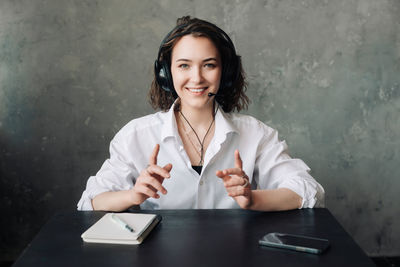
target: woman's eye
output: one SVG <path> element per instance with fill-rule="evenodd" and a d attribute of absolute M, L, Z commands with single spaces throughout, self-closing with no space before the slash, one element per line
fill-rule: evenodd
<path fill-rule="evenodd" d="M 215 64 L 209 63 L 204 65 L 206 66 L 204 67 L 211 69 L 213 69 L 217 66 Z"/>
<path fill-rule="evenodd" d="M 188 64 L 180 64 L 178 67 L 182 69 L 186 69 L 190 67 L 189 66 Z"/>

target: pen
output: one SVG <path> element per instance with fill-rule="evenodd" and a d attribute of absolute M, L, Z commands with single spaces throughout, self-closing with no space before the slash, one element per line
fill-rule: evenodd
<path fill-rule="evenodd" d="M 122 227 L 133 233 L 134 232 L 135 232 L 133 228 L 131 227 L 125 222 L 120 218 L 118 217 L 114 214 L 112 214 L 111 217 L 113 221 Z"/>

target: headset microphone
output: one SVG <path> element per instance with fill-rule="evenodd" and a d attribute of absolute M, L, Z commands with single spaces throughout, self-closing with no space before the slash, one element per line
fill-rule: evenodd
<path fill-rule="evenodd" d="M 212 97 L 218 95 L 214 93 L 209 92 L 211 93 L 208 93 L 208 97 Z"/>

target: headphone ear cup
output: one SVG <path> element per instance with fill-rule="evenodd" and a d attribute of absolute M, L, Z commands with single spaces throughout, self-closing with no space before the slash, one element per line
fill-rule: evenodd
<path fill-rule="evenodd" d="M 155 73 L 157 82 L 162 89 L 168 92 L 172 92 L 175 93 L 172 78 L 169 67 L 167 62 L 163 61 L 160 61 L 156 60 L 154 66 Z"/>

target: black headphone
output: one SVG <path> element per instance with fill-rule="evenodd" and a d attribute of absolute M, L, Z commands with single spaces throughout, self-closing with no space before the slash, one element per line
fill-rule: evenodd
<path fill-rule="evenodd" d="M 222 72 L 220 86 L 217 96 L 226 94 L 228 92 L 222 92 L 224 89 L 229 88 L 235 83 L 239 76 L 241 67 L 240 58 L 237 54 L 233 43 L 229 36 L 221 29 L 212 23 L 206 21 L 200 20 L 202 23 L 212 27 L 220 34 L 214 37 L 215 34 L 205 27 L 198 27 L 194 30 L 189 29 L 181 32 L 172 37 L 171 34 L 188 26 L 193 23 L 188 23 L 176 26 L 175 28 L 168 33 L 161 43 L 158 54 L 157 59 L 154 64 L 154 69 L 156 80 L 160 87 L 164 90 L 173 94 L 174 98 L 178 97 L 174 88 L 172 76 L 170 69 L 170 58 L 166 58 L 160 59 L 162 52 L 166 49 L 164 45 L 174 39 L 195 32 L 205 33 L 207 37 L 214 41 L 213 38 L 221 42 L 223 46 L 228 47 L 232 56 L 232 60 L 229 61 L 222 59 L 223 66 L 222 67 Z"/>

